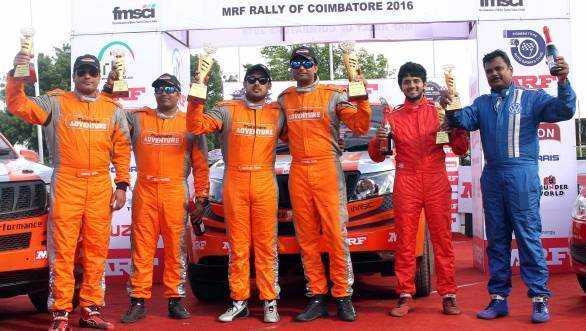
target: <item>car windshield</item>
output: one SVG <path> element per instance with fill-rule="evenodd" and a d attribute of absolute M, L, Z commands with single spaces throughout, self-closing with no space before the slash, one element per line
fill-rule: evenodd
<path fill-rule="evenodd" d="M 371 123 L 369 131 L 367 135 L 358 136 L 348 129 L 344 123 L 341 123 L 340 128 L 344 135 L 344 151 L 352 152 L 357 151 L 367 151 L 370 138 L 374 136 L 377 129 L 381 126 L 383 105 L 377 104 L 375 105 L 371 104 L 372 113 L 371 114 Z M 279 155 L 284 155 L 289 154 L 289 149 L 287 144 L 279 143 L 275 152 Z"/>
<path fill-rule="evenodd" d="M 13 149 L 9 146 L 7 142 L 1 137 L 0 138 L 0 158 L 1 160 L 5 160 L 16 159 L 17 157 L 14 153 Z"/>

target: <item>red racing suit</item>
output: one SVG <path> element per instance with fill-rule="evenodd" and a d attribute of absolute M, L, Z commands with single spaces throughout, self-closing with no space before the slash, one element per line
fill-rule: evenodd
<path fill-rule="evenodd" d="M 348 221 L 347 200 L 345 177 L 339 159 L 342 153 L 338 144 L 340 120 L 358 134 L 366 134 L 370 127 L 371 110 L 368 100 L 359 100 L 357 107 L 347 101 L 346 93 L 332 85 L 322 85 L 318 81 L 306 88 L 289 87 L 279 96 L 278 103 L 286 115 L 287 133 L 292 159 L 290 171 L 289 186 L 296 236 L 300 247 L 309 297 L 328 293 L 327 279 L 321 258 L 320 245 L 321 231 L 326 239 L 330 262 L 330 278 L 333 283 L 332 296 L 337 298 L 351 296 L 354 277 L 347 238 L 346 225 Z"/>
<path fill-rule="evenodd" d="M 74 272 L 74 261 L 80 235 L 83 239 L 81 243 L 83 276 L 80 292 L 80 303 L 81 307 L 94 306 L 103 306 L 105 289 L 104 268 L 108 252 L 112 211 L 109 204 L 113 193 L 109 167 L 112 162 L 116 171 L 115 183 L 127 186 L 129 181 L 130 140 L 127 122 L 124 113 L 116 103 L 107 97 L 88 98 L 73 92 L 55 91 L 39 97 L 29 99 L 25 96 L 23 84 L 9 75 L 6 90 L 6 100 L 9 112 L 30 123 L 44 126 L 46 140 L 53 158 L 54 170 L 51 185 L 50 210 L 47 231 L 47 246 L 50 268 L 48 308 L 53 311 L 58 310 L 71 311 L 75 285 Z"/>
<path fill-rule="evenodd" d="M 253 245 L 256 276 L 256 283 L 260 293 L 260 300 L 272 300 L 278 298 L 280 290 L 278 283 L 277 220 L 278 204 L 278 187 L 274 169 L 277 140 L 284 125 L 284 116 L 275 103 L 254 104 L 245 99 L 220 102 L 211 110 L 203 112 L 204 106 L 203 102 L 190 102 L 188 106 L 188 118 L 187 125 L 190 132 L 196 134 L 220 132 L 223 159 L 225 163 L 223 190 L 223 201 L 229 248 L 229 281 L 232 299 L 239 301 L 250 298 L 250 250 Z"/>
<path fill-rule="evenodd" d="M 146 107 L 141 110 L 127 114 L 138 173 L 136 184 L 133 191 L 131 238 L 132 265 L 129 283 L 129 295 L 135 298 L 151 298 L 153 263 L 159 237 L 162 234 L 164 249 L 164 268 L 163 281 L 165 288 L 164 294 L 166 298 L 186 296 L 186 247 L 185 240 L 187 224 L 189 193 L 187 179 L 193 168 L 194 185 L 196 198 L 208 196 L 209 170 L 207 164 L 207 148 L 205 137 L 191 135 L 186 128 L 186 113 L 179 111 L 172 117 L 164 117 L 155 110 Z"/>
<path fill-rule="evenodd" d="M 440 295 L 455 294 L 457 289 L 455 279 L 455 261 L 451 233 L 451 190 L 446 171 L 444 146 L 435 143 L 440 124 L 437 110 L 435 104 L 423 97 L 421 101 L 413 103 L 408 101 L 396 107 L 392 113 L 386 114 L 385 118 L 391 126 L 392 138 L 395 143 L 396 153 L 395 159 L 396 173 L 394 181 L 393 196 L 397 226 L 398 242 L 398 249 L 395 261 L 395 273 L 398 280 L 397 293 L 415 294 L 414 280 L 416 266 L 415 249 L 419 218 L 423 208 L 427 219 L 427 224 L 434 250 L 435 266 L 437 273 L 437 290 Z M 449 145 L 455 154 L 464 154 L 468 149 L 468 136 L 465 130 L 451 129 Z M 369 145 L 369 154 L 372 160 L 382 162 L 386 157 L 380 153 L 379 141 L 374 136 Z"/>

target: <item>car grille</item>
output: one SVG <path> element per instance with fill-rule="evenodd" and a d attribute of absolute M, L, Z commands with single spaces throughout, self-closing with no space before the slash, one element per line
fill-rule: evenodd
<path fill-rule="evenodd" d="M 27 233 L 22 233 L 6 235 L 0 236 L 0 251 L 8 251 L 28 248 L 30 246 L 31 236 L 31 232 L 25 232 Z"/>
<path fill-rule="evenodd" d="M 49 270 L 47 267 L 46 269 L 32 270 L 27 270 L 6 272 L 0 273 L 0 288 L 5 286 L 7 287 L 24 283 L 40 281 L 44 281 L 49 279 Z"/>
<path fill-rule="evenodd" d="M 292 208 L 291 203 L 288 184 L 289 179 L 289 175 L 278 175 L 277 180 L 279 191 L 279 195 L 278 208 L 281 210 L 287 210 Z M 360 171 L 353 171 L 349 172 L 344 172 L 345 177 L 347 194 L 347 198 L 350 199 L 352 196 L 354 191 L 360 175 Z"/>
<path fill-rule="evenodd" d="M 46 212 L 46 205 L 47 193 L 45 185 L 42 181 L 33 181 L 29 182 L 14 182 L 0 183 L 0 220 L 11 220 L 32 217 L 41 215 Z"/>

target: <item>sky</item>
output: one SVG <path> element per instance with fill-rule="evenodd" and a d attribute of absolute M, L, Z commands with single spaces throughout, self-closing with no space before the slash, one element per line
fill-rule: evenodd
<path fill-rule="evenodd" d="M 12 66 L 13 58 L 19 48 L 19 31 L 21 27 L 31 25 L 31 18 L 35 31 L 34 46 L 36 52 L 42 52 L 46 54 L 53 54 L 53 47 L 60 47 L 65 43 L 69 43 L 71 28 L 71 1 L 86 1 L 84 0 L 18 0 L 3 3 L 3 9 L 0 13 L 0 23 L 1 27 L 0 42 L 0 72 L 7 72 Z M 438 42 L 382 43 L 359 44 L 368 50 L 385 54 L 389 60 L 390 69 L 396 69 L 403 63 L 407 61 L 419 61 L 429 70 L 428 76 L 436 76 L 440 72 L 442 65 L 448 62 L 458 63 L 461 68 L 457 75 L 466 85 L 468 73 L 466 67 L 472 64 L 467 54 L 473 50 L 468 41 L 444 41 Z M 586 104 L 586 63 L 577 59 L 586 59 L 586 45 L 583 41 L 583 31 L 586 31 L 586 0 L 570 0 L 572 32 L 572 56 L 574 60 L 571 69 L 571 81 L 578 94 L 581 104 Z M 242 47 L 221 49 L 217 52 L 216 57 L 225 75 L 242 73 L 242 64 L 262 62 L 258 47 Z M 433 52 L 436 57 L 420 57 L 427 52 Z M 581 116 L 586 117 L 586 113 Z"/>

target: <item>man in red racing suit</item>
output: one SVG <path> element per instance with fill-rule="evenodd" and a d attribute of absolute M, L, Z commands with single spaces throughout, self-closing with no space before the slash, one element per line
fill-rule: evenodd
<path fill-rule="evenodd" d="M 395 271 L 398 281 L 397 291 L 400 296 L 396 306 L 391 312 L 392 316 L 400 317 L 406 315 L 413 307 L 412 295 L 416 292 L 414 281 L 416 266 L 415 251 L 419 217 L 424 208 L 435 256 L 435 265 L 437 272 L 437 289 L 442 298 L 444 314 L 453 315 L 459 314 L 460 310 L 456 304 L 455 260 L 451 236 L 451 226 L 450 207 L 452 194 L 446 171 L 444 145 L 436 143 L 436 135 L 440 129 L 438 110 L 432 101 L 427 99 L 423 94 L 426 82 L 426 71 L 420 64 L 409 62 L 401 66 L 398 77 L 399 84 L 406 97 L 405 103 L 396 107 L 392 113 L 386 115 L 384 120 L 391 125 L 391 136 L 396 146 L 396 171 L 393 200 L 395 208 L 398 238 L 398 248 L 395 264 Z M 464 130 L 452 130 L 449 134 L 449 145 L 457 155 L 464 154 L 468 148 L 468 137 Z M 374 161 L 382 162 L 385 158 L 380 148 L 380 142 L 389 138 L 389 133 L 381 127 L 369 145 L 369 155 Z"/>

